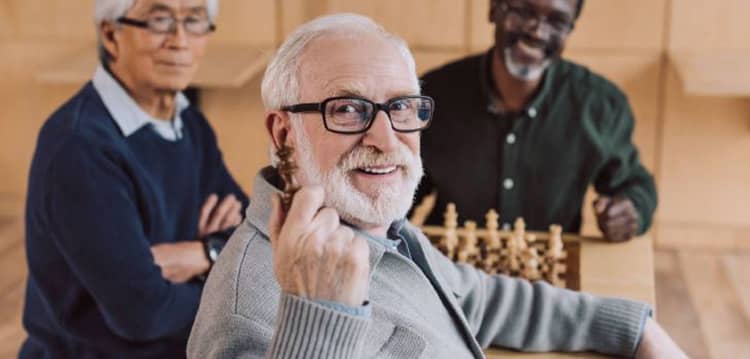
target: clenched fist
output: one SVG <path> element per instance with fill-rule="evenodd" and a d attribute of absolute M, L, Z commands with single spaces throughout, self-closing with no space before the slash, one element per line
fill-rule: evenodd
<path fill-rule="evenodd" d="M 597 219 L 598 225 L 607 240 L 615 242 L 627 241 L 634 237 L 638 231 L 638 213 L 632 201 L 626 197 L 619 196 L 611 197 L 601 196 L 594 201 L 594 208 Z"/>
<path fill-rule="evenodd" d="M 305 298 L 337 302 L 353 307 L 361 306 L 365 301 L 368 287 L 369 269 L 369 248 L 364 239 L 356 236 L 352 229 L 341 224 L 337 213 L 334 209 L 322 207 L 324 202 L 324 190 L 318 186 L 302 187 L 295 195 L 288 213 L 283 212 L 278 195 L 273 197 L 272 210 L 269 226 L 270 238 L 272 246 L 274 272 L 282 291 Z"/>

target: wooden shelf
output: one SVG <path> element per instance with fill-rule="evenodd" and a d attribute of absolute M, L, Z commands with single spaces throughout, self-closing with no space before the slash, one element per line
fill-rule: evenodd
<path fill-rule="evenodd" d="M 747 70 L 747 60 L 750 56 L 750 50 L 717 50 L 709 51 L 705 50 L 701 52 L 676 51 L 670 52 L 670 60 L 675 67 L 682 82 L 684 91 L 689 95 L 708 96 L 743 97 L 750 97 L 750 74 Z"/>
<path fill-rule="evenodd" d="M 237 88 L 242 86 L 248 81 L 264 70 L 274 51 L 271 47 L 256 47 L 241 45 L 211 44 L 208 48 L 200 68 L 197 73 L 192 85 L 201 88 Z M 77 52 L 72 55 L 61 59 L 50 66 L 37 71 L 35 78 L 41 82 L 57 84 L 82 84 L 91 79 L 98 62 L 95 46 L 91 46 Z"/>

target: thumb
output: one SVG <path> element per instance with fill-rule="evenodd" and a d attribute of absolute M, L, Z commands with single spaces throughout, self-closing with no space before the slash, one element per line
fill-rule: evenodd
<path fill-rule="evenodd" d="M 280 234 L 286 215 L 283 210 L 281 206 L 281 200 L 279 195 L 273 195 L 272 198 L 272 208 L 268 226 L 269 228 L 269 233 L 272 246 L 275 248 L 277 240 Z"/>
<path fill-rule="evenodd" d="M 606 196 L 599 196 L 594 202 L 594 208 L 596 213 L 599 214 L 603 213 L 611 202 L 611 198 Z"/>

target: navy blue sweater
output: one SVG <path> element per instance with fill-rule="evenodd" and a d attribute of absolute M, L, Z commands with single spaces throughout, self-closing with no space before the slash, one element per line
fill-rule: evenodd
<path fill-rule="evenodd" d="M 21 348 L 20 358 L 154 357 L 159 358 L 184 357 L 187 338 L 198 307 L 202 286 L 198 281 L 176 285 L 164 280 L 149 248 L 154 244 L 197 239 L 200 206 L 210 193 L 222 196 L 233 193 L 247 206 L 248 199 L 226 169 L 212 129 L 199 111 L 191 106 L 181 114 L 184 123 L 183 137 L 176 142 L 166 141 L 147 125 L 128 137 L 124 137 L 90 82 L 47 121 L 40 132 L 29 178 L 26 214 L 26 243 L 29 271 L 23 321 L 29 336 Z"/>

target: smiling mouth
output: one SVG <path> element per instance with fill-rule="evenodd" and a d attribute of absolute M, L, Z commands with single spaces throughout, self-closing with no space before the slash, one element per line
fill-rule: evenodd
<path fill-rule="evenodd" d="M 393 173 L 398 170 L 399 166 L 392 166 L 369 167 L 361 167 L 356 169 L 356 171 L 370 175 L 385 175 Z"/>

